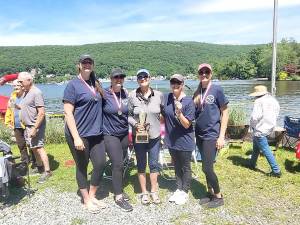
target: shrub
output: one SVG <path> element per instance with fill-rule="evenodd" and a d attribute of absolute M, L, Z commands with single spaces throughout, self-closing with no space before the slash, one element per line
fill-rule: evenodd
<path fill-rule="evenodd" d="M 1 120 L 0 123 L 0 139 L 8 144 L 12 144 L 13 140 L 12 142 L 12 133 L 13 131 L 7 127 L 5 125 Z"/>
<path fill-rule="evenodd" d="M 229 116 L 228 125 L 234 126 L 241 125 L 245 125 L 246 123 L 247 115 L 245 109 L 240 106 L 231 106 L 229 109 Z"/>
<path fill-rule="evenodd" d="M 281 71 L 278 76 L 278 79 L 281 80 L 286 80 L 288 76 L 287 72 L 283 71 Z"/>
<path fill-rule="evenodd" d="M 54 119 L 50 119 L 47 121 L 46 130 L 46 144 L 63 143 L 65 143 L 64 126 L 64 122 L 62 119 L 58 118 L 52 118 Z"/>
<path fill-rule="evenodd" d="M 291 80 L 296 81 L 300 81 L 300 76 L 298 75 L 292 75 L 290 78 Z"/>

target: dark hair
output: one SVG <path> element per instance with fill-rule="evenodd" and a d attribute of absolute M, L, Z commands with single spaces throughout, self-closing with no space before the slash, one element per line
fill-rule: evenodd
<path fill-rule="evenodd" d="M 91 81 L 93 85 L 94 86 L 95 86 L 97 92 L 104 98 L 105 96 L 104 91 L 101 84 L 96 77 L 95 73 L 93 70 L 90 75 Z"/>

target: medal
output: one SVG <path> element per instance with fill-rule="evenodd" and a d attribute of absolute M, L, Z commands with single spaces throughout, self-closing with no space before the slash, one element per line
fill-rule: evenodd
<path fill-rule="evenodd" d="M 121 116 L 122 115 L 122 111 L 120 110 L 118 110 L 118 115 Z"/>

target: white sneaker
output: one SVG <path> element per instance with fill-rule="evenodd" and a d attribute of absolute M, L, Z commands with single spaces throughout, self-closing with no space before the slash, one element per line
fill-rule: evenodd
<path fill-rule="evenodd" d="M 177 205 L 181 205 L 185 204 L 188 200 L 189 196 L 188 193 L 184 192 L 185 191 L 180 191 L 180 193 L 177 197 L 175 201 L 176 206 Z"/>
<path fill-rule="evenodd" d="M 169 202 L 175 202 L 177 198 L 177 196 L 179 196 L 181 192 L 178 188 L 170 197 L 169 200 Z"/>

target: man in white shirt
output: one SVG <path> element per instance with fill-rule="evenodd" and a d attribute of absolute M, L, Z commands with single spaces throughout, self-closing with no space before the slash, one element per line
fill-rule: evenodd
<path fill-rule="evenodd" d="M 250 96 L 255 97 L 254 105 L 250 121 L 250 126 L 253 131 L 253 151 L 250 162 L 250 168 L 254 169 L 255 168 L 259 153 L 261 151 L 267 159 L 268 162 L 272 170 L 268 175 L 276 177 L 281 177 L 281 171 L 271 150 L 268 143 L 267 136 L 272 132 L 276 125 L 276 121 L 279 114 L 280 107 L 278 101 L 267 91 L 267 87 L 262 85 L 254 86 L 254 92 L 249 95 Z"/>

